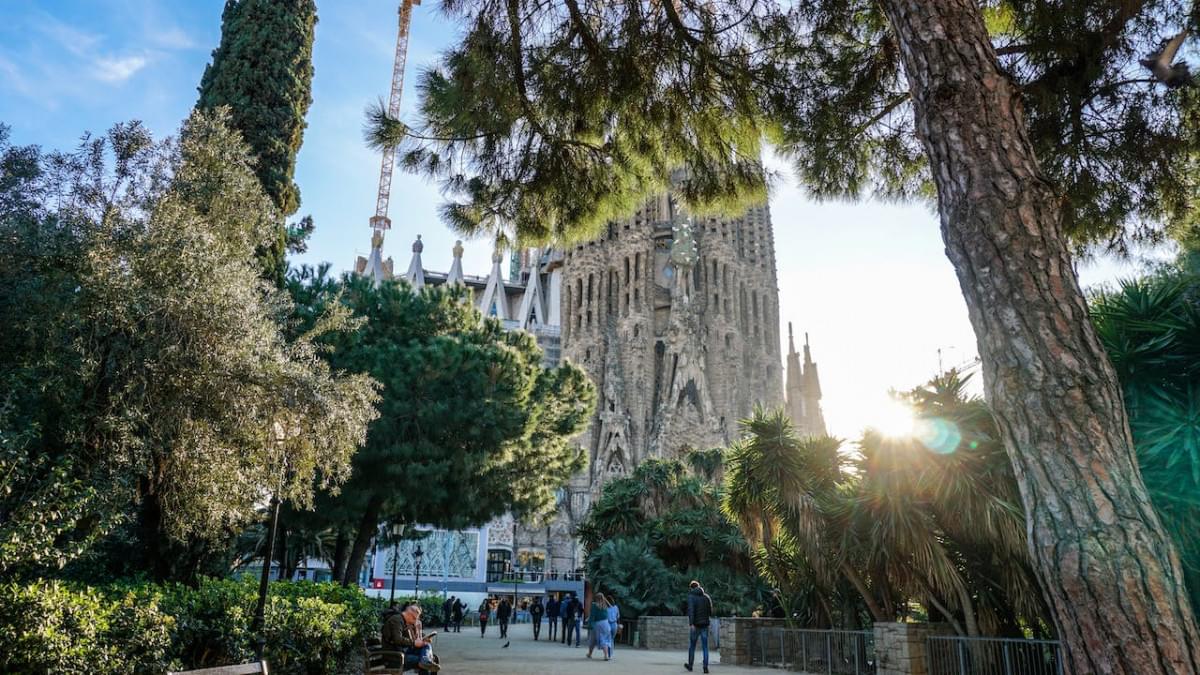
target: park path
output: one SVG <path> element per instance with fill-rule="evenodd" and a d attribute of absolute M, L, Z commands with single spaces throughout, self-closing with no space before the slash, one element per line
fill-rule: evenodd
<path fill-rule="evenodd" d="M 478 628 L 464 627 L 461 633 L 441 634 L 436 640 L 436 650 L 443 665 L 442 673 L 450 675 L 492 674 L 503 675 L 634 675 L 644 673 L 677 673 L 685 675 L 686 651 L 657 651 L 618 646 L 614 661 L 606 662 L 598 650 L 591 659 L 587 659 L 586 632 L 579 648 L 565 646 L 560 642 L 545 641 L 546 630 L 543 624 L 542 641 L 532 641 L 532 624 L 516 624 L 509 627 L 509 648 L 501 648 L 506 641 L 498 639 L 499 631 L 494 625 L 489 625 L 486 637 L 481 638 Z M 713 675 L 739 675 L 753 673 L 763 674 L 763 669 L 721 665 L 715 651 L 710 654 L 710 668 Z M 698 652 L 695 673 L 701 673 Z"/>

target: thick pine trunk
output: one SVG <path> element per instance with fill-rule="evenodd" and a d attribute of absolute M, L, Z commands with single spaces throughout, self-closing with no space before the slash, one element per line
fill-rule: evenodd
<path fill-rule="evenodd" d="M 1026 132 L 1017 89 L 999 68 L 976 0 L 883 0 L 882 4 L 897 36 L 913 101 L 917 131 L 925 146 L 938 192 L 942 234 L 965 296 L 983 364 L 984 385 L 1020 484 L 1032 557 L 1067 653 L 1066 673 L 1196 673 L 1200 668 L 1200 637 L 1184 588 L 1180 562 L 1151 505 L 1137 467 L 1118 382 L 1090 322 L 1061 227 L 1059 196 L 1042 174 Z"/>
<path fill-rule="evenodd" d="M 383 502 L 382 497 L 372 496 L 365 509 L 359 524 L 342 581 L 342 586 L 349 586 L 356 582 L 372 539 L 376 534 Z"/>
<path fill-rule="evenodd" d="M 337 535 L 333 559 L 332 580 L 339 583 L 343 580 L 348 561 L 350 550 L 350 543 L 348 533 L 339 528 Z"/>

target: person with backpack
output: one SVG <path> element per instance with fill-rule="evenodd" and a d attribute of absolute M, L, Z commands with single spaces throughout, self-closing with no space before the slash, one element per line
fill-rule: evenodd
<path fill-rule="evenodd" d="M 703 673 L 709 673 L 708 633 L 713 611 L 711 598 L 704 590 L 698 581 L 694 580 L 690 582 L 690 588 L 687 598 L 687 613 L 690 629 L 688 659 L 684 666 L 690 673 L 693 669 L 696 643 L 698 639 L 701 643 L 703 660 Z"/>

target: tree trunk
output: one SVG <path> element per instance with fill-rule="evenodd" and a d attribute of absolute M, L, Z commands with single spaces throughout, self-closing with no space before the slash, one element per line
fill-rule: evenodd
<path fill-rule="evenodd" d="M 864 601 L 874 621 L 879 622 L 894 621 L 894 615 L 890 615 L 883 610 L 860 575 L 847 563 L 843 562 L 840 566 L 841 571 L 845 577 L 858 592 Z"/>
<path fill-rule="evenodd" d="M 1119 386 L 1110 363 L 1096 337 L 1062 231 L 1058 194 L 1041 172 L 1026 132 L 1018 90 L 1000 69 L 976 0 L 885 0 L 881 3 L 897 36 L 913 102 L 917 132 L 926 149 L 937 190 L 943 239 L 963 290 L 982 360 L 985 389 L 1020 484 L 1031 554 L 1067 654 L 1065 673 L 1196 673 L 1200 666 L 1200 637 L 1184 587 L 1180 562 L 1148 499 L 1136 462 Z"/>
<path fill-rule="evenodd" d="M 372 496 L 367 505 L 360 521 L 342 581 L 342 586 L 348 586 L 356 582 L 365 559 L 366 553 L 371 541 L 377 531 L 379 518 L 383 503 L 382 497 Z"/>
<path fill-rule="evenodd" d="M 339 583 L 343 580 L 348 561 L 350 550 L 350 544 L 348 532 L 338 528 L 337 535 L 333 557 L 333 564 L 331 572 L 332 576 L 332 580 Z"/>

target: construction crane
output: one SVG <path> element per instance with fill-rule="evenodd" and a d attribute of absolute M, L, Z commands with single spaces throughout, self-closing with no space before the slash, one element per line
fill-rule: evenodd
<path fill-rule="evenodd" d="M 388 105 L 388 115 L 393 119 L 399 119 L 401 98 L 404 79 L 412 6 L 421 4 L 421 0 L 401 0 L 399 8 L 399 26 Z M 370 227 L 382 236 L 382 231 L 390 229 L 391 223 L 388 214 L 393 172 L 395 161 L 395 147 L 386 147 L 383 151 L 375 212 L 374 216 L 370 218 Z"/>

